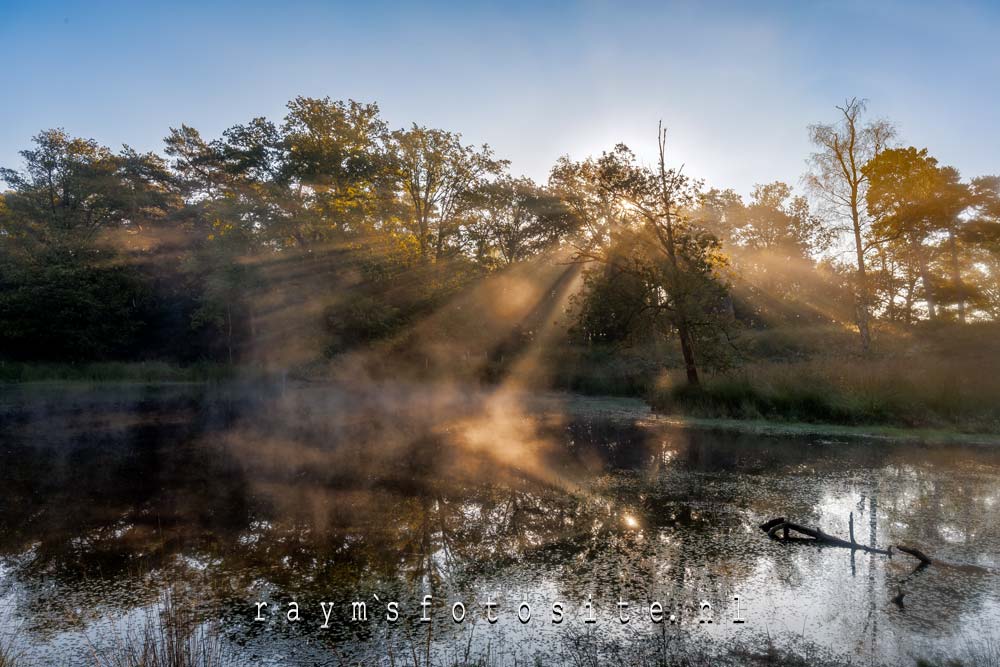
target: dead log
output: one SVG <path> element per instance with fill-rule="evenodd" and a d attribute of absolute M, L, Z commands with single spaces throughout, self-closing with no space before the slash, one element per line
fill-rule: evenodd
<path fill-rule="evenodd" d="M 818 528 L 811 528 L 787 521 L 783 518 L 777 518 L 760 525 L 761 530 L 767 533 L 768 537 L 775 540 L 825 544 L 826 545 L 884 555 L 891 556 L 891 548 L 886 550 L 864 545 L 853 541 L 849 541 L 826 533 Z M 790 536 L 790 531 L 806 536 L 805 538 Z M 782 537 L 777 537 L 780 530 Z"/>
<path fill-rule="evenodd" d="M 903 545 L 896 545 L 896 550 L 906 553 L 920 560 L 922 564 L 929 565 L 933 564 L 934 560 L 927 556 L 916 548 Z"/>
<path fill-rule="evenodd" d="M 825 533 L 821 529 L 807 527 L 788 521 L 783 517 L 774 518 L 760 525 L 760 529 L 767 534 L 770 539 L 786 542 L 820 544 L 884 555 L 892 556 L 892 545 L 886 550 L 868 546 L 858 543 L 854 540 L 853 521 L 853 513 L 850 514 L 849 523 L 850 541 Z M 980 571 L 990 569 L 979 566 L 960 565 L 939 561 L 928 556 L 916 547 L 905 545 L 896 545 L 895 549 L 919 560 L 921 567 L 932 565 L 952 567 Z M 801 536 L 791 536 L 790 532 L 797 533 Z"/>
<path fill-rule="evenodd" d="M 850 541 L 828 534 L 817 528 L 811 528 L 790 522 L 783 517 L 779 517 L 760 524 L 759 528 L 773 540 L 790 543 L 818 544 L 863 551 L 892 557 L 892 546 L 885 550 L 856 543 L 854 538 L 853 511 L 849 518 Z M 915 569 L 900 582 L 898 593 L 890 600 L 903 610 L 906 592 L 903 586 L 915 575 L 930 566 L 952 568 L 971 573 L 997 572 L 997 568 L 953 563 L 932 558 L 916 547 L 905 545 L 895 545 L 896 550 L 916 558 L 919 562 Z M 806 537 L 790 536 L 790 532 L 794 532 Z"/>
<path fill-rule="evenodd" d="M 777 517 L 779 518 L 772 519 L 760 525 L 760 529 L 766 533 L 774 526 L 785 522 L 787 520 L 783 517 Z"/>

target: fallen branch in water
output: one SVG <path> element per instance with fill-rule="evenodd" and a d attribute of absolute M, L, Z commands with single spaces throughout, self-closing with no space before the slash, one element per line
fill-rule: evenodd
<path fill-rule="evenodd" d="M 818 528 L 811 528 L 788 521 L 783 517 L 772 519 L 760 525 L 760 529 L 767 534 L 769 538 L 785 542 L 816 543 L 837 547 L 863 551 L 892 557 L 892 545 L 887 549 L 882 549 L 857 543 L 854 538 L 853 521 L 853 512 L 849 519 L 850 540 L 846 540 L 826 533 Z M 924 565 L 932 565 L 935 561 L 916 548 L 908 546 L 895 546 L 897 550 L 917 558 Z M 796 533 L 806 537 L 797 537 L 790 534 Z"/>
<path fill-rule="evenodd" d="M 920 560 L 923 565 L 932 565 L 935 561 L 923 553 L 919 550 L 915 548 L 903 545 L 896 545 L 896 550 L 906 553 Z"/>
<path fill-rule="evenodd" d="M 898 593 L 890 600 L 902 609 L 906 593 L 903 587 L 912 577 L 930 566 L 949 568 L 972 574 L 998 572 L 996 568 L 974 565 L 954 563 L 930 557 L 916 547 L 905 545 L 890 546 L 885 550 L 856 543 L 854 536 L 853 511 L 849 518 L 849 540 L 830 535 L 817 528 L 806 527 L 788 521 L 783 517 L 774 518 L 760 525 L 760 529 L 771 539 L 782 542 L 791 543 L 817 544 L 863 551 L 892 557 L 894 549 L 913 557 L 919 561 L 913 571 L 898 583 Z M 801 536 L 791 535 L 795 532 Z"/>

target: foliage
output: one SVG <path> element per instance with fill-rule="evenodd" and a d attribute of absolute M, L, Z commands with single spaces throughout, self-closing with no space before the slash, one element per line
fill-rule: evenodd
<path fill-rule="evenodd" d="M 481 185 L 468 196 L 473 210 L 478 213 L 467 225 L 475 259 L 488 268 L 499 268 L 509 266 L 526 259 L 552 246 L 575 227 L 575 219 L 568 207 L 559 197 L 545 191 L 529 179 L 505 176 Z"/>
<path fill-rule="evenodd" d="M 624 144 L 580 165 L 561 165 L 558 175 L 594 192 L 588 199 L 599 204 L 582 210 L 598 217 L 586 226 L 591 230 L 602 230 L 577 245 L 577 259 L 611 267 L 611 274 L 627 274 L 630 278 L 617 290 L 607 318 L 595 311 L 597 293 L 588 293 L 592 303 L 583 305 L 584 324 L 612 323 L 619 330 L 645 318 L 665 333 L 677 333 L 689 383 L 698 384 L 699 357 L 725 358 L 718 350 L 728 334 L 727 287 L 720 272 L 727 262 L 715 235 L 696 223 L 690 214 L 702 185 L 677 170 L 665 167 L 665 130 L 658 134 L 660 157 L 658 171 L 637 165 L 634 155 Z M 592 337 L 622 337 L 622 332 L 596 330 L 583 333 Z"/>
<path fill-rule="evenodd" d="M 970 185 L 961 183 L 957 169 L 938 166 L 938 162 L 925 150 L 909 147 L 885 150 L 865 165 L 864 170 L 870 182 L 867 198 L 867 208 L 873 220 L 871 232 L 882 253 L 903 270 L 904 280 L 897 280 L 890 274 L 884 284 L 889 315 L 894 317 L 900 310 L 896 304 L 899 288 L 904 286 L 902 317 L 907 321 L 913 320 L 914 282 L 918 277 L 922 284 L 922 296 L 930 320 L 944 316 L 943 307 L 953 305 L 958 320 L 965 322 L 967 304 L 979 302 L 980 297 L 973 284 L 963 280 L 961 268 L 967 235 L 963 230 L 969 219 L 963 216 L 975 203 Z"/>

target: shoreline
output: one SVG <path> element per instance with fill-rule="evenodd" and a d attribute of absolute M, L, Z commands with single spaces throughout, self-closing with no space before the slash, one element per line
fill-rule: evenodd
<path fill-rule="evenodd" d="M 814 422 L 789 422 L 770 420 L 745 420 L 688 416 L 677 413 L 671 414 L 654 412 L 642 399 L 610 396 L 590 396 L 563 392 L 563 397 L 570 412 L 580 414 L 597 414 L 612 419 L 627 419 L 643 423 L 667 425 L 685 429 L 742 433 L 753 435 L 781 437 L 807 436 L 929 445 L 957 445 L 1000 446 L 1000 433 L 969 433 L 943 428 L 920 428 L 896 426 L 889 424 L 854 425 Z"/>
<path fill-rule="evenodd" d="M 609 395 L 592 395 L 554 390 L 531 392 L 526 402 L 529 407 L 544 412 L 564 411 L 572 415 L 596 417 L 653 425 L 667 425 L 675 428 L 777 437 L 814 437 L 928 445 L 1000 446 L 1000 433 L 974 433 L 945 428 L 925 428 L 878 424 L 852 425 L 821 422 L 803 422 L 751 419 L 716 418 L 689 416 L 682 413 L 657 413 L 641 398 Z M 51 379 L 28 381 L 0 381 L 0 392 L 11 389 L 55 389 L 61 387 L 78 390 L 82 389 L 158 387 L 165 389 L 178 389 L 217 385 L 260 384 L 252 380 L 229 379 L 155 380 L 127 379 L 114 380 L 92 379 Z M 287 385 L 316 387 L 319 383 L 290 380 Z M 497 387 L 486 386 L 479 389 L 486 394 Z"/>

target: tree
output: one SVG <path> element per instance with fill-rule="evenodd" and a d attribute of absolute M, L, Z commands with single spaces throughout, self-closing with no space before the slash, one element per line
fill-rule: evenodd
<path fill-rule="evenodd" d="M 737 245 L 755 251 L 767 250 L 787 259 L 806 259 L 826 249 L 830 242 L 830 235 L 817 216 L 813 215 L 805 197 L 793 195 L 792 187 L 782 182 L 773 182 L 768 184 L 755 186 L 749 203 L 733 229 L 733 238 Z"/>
<path fill-rule="evenodd" d="M 303 248 L 317 242 L 362 231 L 378 215 L 386 188 L 392 187 L 394 182 L 387 145 L 389 133 L 376 104 L 298 97 L 287 104 L 289 111 L 281 130 L 282 163 L 280 169 L 283 186 L 291 189 L 296 207 L 292 212 L 296 224 L 292 235 Z"/>
<path fill-rule="evenodd" d="M 470 194 L 470 201 L 474 216 L 469 225 L 469 234 L 475 248 L 475 253 L 481 262 L 490 265 L 497 264 L 508 266 L 525 259 L 555 242 L 573 226 L 573 218 L 567 206 L 557 197 L 550 194 L 529 179 L 504 176 L 494 181 L 486 183 Z"/>
<path fill-rule="evenodd" d="M 919 151 L 910 147 L 903 149 L 888 149 L 868 162 L 863 169 L 871 184 L 866 194 L 867 209 L 873 221 L 871 231 L 876 243 L 888 250 L 889 254 L 900 259 L 904 266 L 909 265 L 920 277 L 930 319 L 937 319 L 936 288 L 929 271 L 934 249 L 927 245 L 935 228 L 936 221 L 932 219 L 930 205 L 936 178 L 936 161 L 928 157 L 926 150 Z"/>
<path fill-rule="evenodd" d="M 211 145 L 203 139 L 197 129 L 183 124 L 180 128 L 170 128 L 168 136 L 164 140 L 166 155 L 173 159 L 170 166 L 176 177 L 180 191 L 187 201 L 194 202 L 217 197 L 226 179 L 221 159 Z"/>
<path fill-rule="evenodd" d="M 400 130 L 392 133 L 393 147 L 399 179 L 404 195 L 411 209 L 412 232 L 417 238 L 421 257 L 424 262 L 441 260 L 449 248 L 449 242 L 458 234 L 461 216 L 471 205 L 470 195 L 492 175 L 499 175 L 508 162 L 495 159 L 491 150 L 486 144 L 479 148 L 461 145 L 461 135 L 414 125 L 408 130 Z"/>
<path fill-rule="evenodd" d="M 122 224 L 133 227 L 137 231 L 141 231 L 143 223 L 162 220 L 182 204 L 176 185 L 176 180 L 161 156 L 151 152 L 140 154 L 126 144 L 116 158 L 123 217 Z"/>
<path fill-rule="evenodd" d="M 138 223 L 148 204 L 169 201 L 151 175 L 157 165 L 150 156 L 138 156 L 127 148 L 120 157 L 91 140 L 70 137 L 61 130 L 49 130 L 36 135 L 34 148 L 20 152 L 26 164 L 23 170 L 3 169 L 0 177 L 10 185 L 0 226 L 4 261 L 0 266 L 0 349 L 11 356 L 68 360 L 113 356 L 131 348 L 141 331 L 146 292 L 134 267 L 122 261 L 122 252 L 115 242 L 114 231 Z"/>
<path fill-rule="evenodd" d="M 716 237 L 692 223 L 691 210 L 698 197 L 701 183 L 688 178 L 681 170 L 666 167 L 666 132 L 661 125 L 658 130 L 659 159 L 656 168 L 639 167 L 631 150 L 621 144 L 592 163 L 569 171 L 594 178 L 592 185 L 621 211 L 620 218 L 627 224 L 611 229 L 611 243 L 602 247 L 593 245 L 579 248 L 578 258 L 609 263 L 640 277 L 647 286 L 647 298 L 642 310 L 652 309 L 665 316 L 665 320 L 677 335 L 688 384 L 694 386 L 699 384 L 697 340 L 707 342 L 718 334 L 725 317 L 723 313 L 726 287 L 719 278 L 718 271 L 725 263 Z M 619 241 L 635 247 L 627 262 L 616 263 L 615 249 Z"/>
<path fill-rule="evenodd" d="M 6 203 L 13 213 L 31 221 L 38 240 L 48 243 L 83 243 L 93 239 L 101 229 L 117 225 L 122 219 L 122 200 L 116 173 L 119 164 L 111 151 L 92 140 L 69 137 L 61 128 L 42 132 L 34 138 L 35 148 L 20 152 L 25 162 L 25 170 L 0 169 L 0 178 L 8 183 L 13 190 Z"/>
<path fill-rule="evenodd" d="M 829 319 L 829 313 L 816 310 L 815 302 L 826 300 L 821 294 L 828 287 L 820 278 L 814 258 L 829 247 L 831 235 L 817 216 L 813 214 L 805 197 L 794 195 L 791 187 L 781 181 L 755 186 L 749 201 L 745 203 L 740 195 L 730 190 L 710 190 L 701 197 L 695 214 L 699 224 L 713 231 L 722 241 L 734 275 L 734 310 L 737 317 L 752 324 L 758 325 L 779 319 L 785 321 Z"/>
<path fill-rule="evenodd" d="M 573 220 L 573 225 L 569 232 L 567 240 L 578 248 L 598 248 L 607 246 L 612 240 L 612 232 L 621 227 L 629 216 L 629 212 L 625 210 L 616 194 L 598 186 L 600 179 L 597 162 L 591 159 L 575 162 L 564 156 L 559 158 L 550 173 L 547 190 L 565 206 Z"/>
<path fill-rule="evenodd" d="M 868 223 L 865 213 L 865 198 L 869 181 L 863 170 L 864 166 L 884 149 L 895 134 L 892 124 L 881 120 L 864 123 L 861 117 L 866 108 L 866 101 L 853 98 L 837 108 L 842 116 L 836 124 L 816 124 L 809 126 L 810 139 L 818 149 L 811 157 L 811 170 L 805 181 L 823 204 L 831 221 L 849 221 L 856 257 L 856 318 L 863 350 L 867 352 L 871 344 L 870 325 L 870 295 L 866 268 L 865 245 Z"/>
<path fill-rule="evenodd" d="M 980 308 L 995 319 L 1000 318 L 1000 176 L 985 176 L 972 179 L 969 185 L 970 195 L 971 214 L 962 229 L 962 242 L 971 252 L 970 265 L 973 280 L 976 284 L 976 292 L 981 298 Z"/>
<path fill-rule="evenodd" d="M 870 185 L 866 195 L 868 213 L 872 220 L 872 243 L 878 245 L 920 277 L 930 320 L 940 316 L 939 300 L 956 304 L 959 321 L 964 323 L 966 318 L 966 303 L 973 295 L 963 281 L 960 266 L 962 215 L 972 202 L 969 187 L 961 182 L 957 171 L 949 167 L 941 167 L 926 149 L 906 148 L 886 149 L 866 164 L 864 170 Z M 933 263 L 939 257 L 947 261 L 940 276 L 935 274 Z"/>

